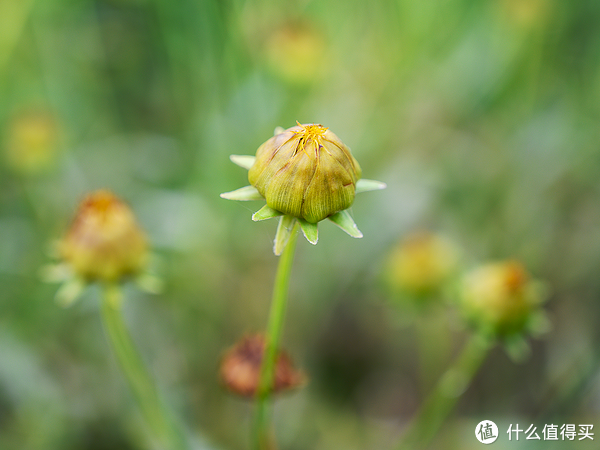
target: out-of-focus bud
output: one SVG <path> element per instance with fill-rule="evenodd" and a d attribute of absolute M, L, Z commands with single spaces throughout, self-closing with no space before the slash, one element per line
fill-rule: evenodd
<path fill-rule="evenodd" d="M 460 306 L 467 318 L 479 328 L 501 336 L 513 335 L 521 333 L 527 329 L 531 320 L 539 311 L 539 305 L 545 300 L 544 289 L 541 283 L 532 279 L 520 262 L 512 261 L 507 261 L 485 265 L 465 275 L 460 286 Z"/>
<path fill-rule="evenodd" d="M 220 367 L 220 376 L 222 383 L 232 392 L 243 397 L 253 397 L 258 388 L 265 345 L 265 338 L 261 335 L 246 336 L 228 351 L 222 359 Z M 276 358 L 274 375 L 273 392 L 277 393 L 302 386 L 306 381 L 305 375 L 294 368 L 291 359 L 286 353 L 279 351 Z"/>
<path fill-rule="evenodd" d="M 98 281 L 112 282 L 117 281 L 125 277 L 138 275 L 144 269 L 148 255 L 147 242 L 144 234 L 137 224 L 134 214 L 128 206 L 112 193 L 106 190 L 99 190 L 88 195 L 80 205 L 74 220 L 66 235 L 59 244 L 59 249 L 62 259 L 68 264 L 75 275 L 87 281 Z"/>
<path fill-rule="evenodd" d="M 248 180 L 266 200 L 268 206 L 285 214 L 301 218 L 311 223 L 316 223 L 335 213 L 346 209 L 352 205 L 355 196 L 356 182 L 361 178 L 361 168 L 352 155 L 349 148 L 331 131 L 319 124 L 298 124 L 273 137 L 260 146 L 256 154 L 256 159 L 249 171 Z"/>
<path fill-rule="evenodd" d="M 56 121 L 50 114 L 42 112 L 30 112 L 16 116 L 12 121 L 9 126 L 5 143 L 5 157 L 8 165 L 15 171 L 28 174 L 38 172 L 50 166 L 56 157 L 58 149 L 58 130 Z"/>
<path fill-rule="evenodd" d="M 326 48 L 324 36 L 315 28 L 303 22 L 287 23 L 277 29 L 268 37 L 264 47 L 268 67 L 272 72 L 285 81 L 292 84 L 303 85 L 311 82 L 320 77 L 326 66 L 325 50 Z"/>
<path fill-rule="evenodd" d="M 544 25 L 548 22 L 551 12 L 552 5 L 550 1 L 546 0 L 500 0 L 500 6 L 507 18 L 512 24 L 523 28 L 528 29 Z"/>
<path fill-rule="evenodd" d="M 457 271 L 459 260 L 459 251 L 456 245 L 444 237 L 426 232 L 416 232 L 409 235 L 398 244 L 391 252 L 387 266 L 387 276 L 390 287 L 397 292 L 420 298 L 438 293 L 445 283 Z"/>

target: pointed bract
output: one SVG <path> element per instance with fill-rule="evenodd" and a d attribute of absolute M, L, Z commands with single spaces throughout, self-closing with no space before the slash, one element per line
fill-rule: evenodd
<path fill-rule="evenodd" d="M 65 282 L 57 291 L 55 297 L 56 302 L 61 306 L 66 308 L 70 306 L 80 297 L 84 290 L 87 286 L 87 284 L 83 279 L 78 277 L 74 277 Z"/>
<path fill-rule="evenodd" d="M 142 290 L 148 293 L 153 294 L 159 294 L 163 291 L 164 287 L 164 283 L 162 279 L 152 274 L 148 273 L 144 273 L 135 278 L 135 282 L 138 287 Z"/>
<path fill-rule="evenodd" d="M 236 190 L 220 194 L 220 197 L 226 199 L 230 200 L 243 201 L 262 200 L 264 199 L 260 194 L 257 189 L 252 186 L 246 186 Z"/>
<path fill-rule="evenodd" d="M 258 211 L 253 214 L 252 219 L 254 221 L 261 221 L 269 219 L 283 215 L 283 213 L 274 209 L 270 208 L 267 204 Z"/>
<path fill-rule="evenodd" d="M 251 168 L 255 161 L 255 156 L 247 155 L 230 155 L 230 160 L 235 164 L 239 166 L 248 170 Z"/>
<path fill-rule="evenodd" d="M 350 215 L 346 209 L 337 213 L 329 217 L 329 221 L 330 220 L 351 236 L 355 238 L 361 238 L 364 236 L 357 227 L 355 223 Z"/>
<path fill-rule="evenodd" d="M 298 219 L 302 230 L 305 237 L 311 244 L 316 245 L 318 240 L 318 223 L 310 223 L 303 219 Z"/>
<path fill-rule="evenodd" d="M 356 184 L 356 194 L 369 191 L 385 189 L 388 186 L 384 183 L 379 181 L 366 179 L 359 179 Z"/>
<path fill-rule="evenodd" d="M 288 242 L 294 227 L 295 221 L 296 223 L 296 218 L 288 215 L 283 215 L 280 219 L 277 230 L 276 235 L 274 242 L 274 253 L 276 256 L 280 256 Z"/>

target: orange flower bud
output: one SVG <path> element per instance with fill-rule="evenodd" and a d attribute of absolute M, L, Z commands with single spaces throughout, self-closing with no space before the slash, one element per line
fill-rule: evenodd
<path fill-rule="evenodd" d="M 88 195 L 80 205 L 74 220 L 66 235 L 59 244 L 59 249 L 61 256 L 77 276 L 89 281 L 99 280 L 108 282 L 117 281 L 124 277 L 138 274 L 144 268 L 148 254 L 146 238 L 136 221 L 134 214 L 128 206 L 112 193 L 106 190 L 99 190 Z"/>

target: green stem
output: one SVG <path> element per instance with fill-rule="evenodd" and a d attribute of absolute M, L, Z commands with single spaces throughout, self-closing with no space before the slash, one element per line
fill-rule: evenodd
<path fill-rule="evenodd" d="M 402 450 L 421 448 L 426 448 L 428 444 L 435 435 L 455 405 L 461 395 L 471 382 L 485 358 L 492 343 L 490 339 L 477 334 L 474 334 L 465 345 L 460 355 L 453 366 L 439 380 L 433 391 L 426 400 L 417 414 L 397 449 Z"/>
<path fill-rule="evenodd" d="M 141 411 L 150 429 L 163 447 L 170 450 L 185 450 L 187 446 L 181 434 L 164 408 L 155 385 L 133 343 L 123 320 L 120 309 L 121 297 L 121 291 L 119 285 L 106 285 L 103 290 L 102 313 L 103 324 L 113 350 Z"/>
<path fill-rule="evenodd" d="M 262 361 L 259 388 L 257 393 L 255 418 L 253 432 L 253 445 L 255 450 L 271 450 L 275 447 L 269 432 L 269 425 L 271 420 L 269 408 L 274 376 L 276 357 L 283 325 L 287 303 L 288 289 L 293 259 L 298 236 L 298 222 L 296 221 L 287 244 L 280 257 L 276 275 L 265 341 L 264 357 Z"/>
<path fill-rule="evenodd" d="M 447 326 L 447 318 L 437 309 L 431 308 L 431 310 L 425 311 L 416 318 L 415 324 L 419 363 L 420 394 L 424 396 L 433 388 L 440 373 L 443 373 L 444 366 L 448 363 L 448 356 L 450 351 Z"/>

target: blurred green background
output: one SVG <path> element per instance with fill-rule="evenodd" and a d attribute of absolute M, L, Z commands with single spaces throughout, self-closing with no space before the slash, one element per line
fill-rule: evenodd
<path fill-rule="evenodd" d="M 507 258 L 519 259 L 535 277 L 547 282 L 551 296 L 546 306 L 553 329 L 542 339 L 533 341 L 530 357 L 516 365 L 499 346 L 493 350 L 430 448 L 476 448 L 474 425 L 485 419 L 497 421 L 501 434 L 496 448 L 572 448 L 565 442 L 507 441 L 508 423 L 600 424 L 600 2 L 543 0 L 327 2 L 111 0 L 0 1 L 0 450 L 145 449 L 144 424 L 106 341 L 99 317 L 98 289 L 91 287 L 74 307 L 63 310 L 52 301 L 57 287 L 40 281 L 40 268 L 49 262 L 48 248 L 66 229 L 78 203 L 89 190 L 106 187 L 128 201 L 149 236 L 166 289 L 155 297 L 128 286 L 125 313 L 130 330 L 170 406 L 183 420 L 197 449 L 247 449 L 252 406 L 223 391 L 216 374 L 222 352 L 245 334 L 264 328 L 277 260 L 272 253 L 275 222 L 252 223 L 250 216 L 262 204 L 226 202 L 218 194 L 247 184 L 246 171 L 230 163 L 229 154 L 253 154 L 278 126 L 315 122 L 331 128 L 353 151 L 366 177 L 387 182 L 387 190 L 359 195 L 351 211 L 365 238 L 355 241 L 329 223 L 322 224 L 316 248 L 302 240 L 296 256 L 283 344 L 312 380 L 304 389 L 281 398 L 276 405 L 276 430 L 282 450 L 393 449 L 404 428 L 468 334 L 454 313 L 445 309 L 416 318 L 386 286 L 384 274 L 391 248 L 411 231 L 426 229 L 442 233 L 462 249 L 464 267 Z M 437 362 L 423 370 L 424 352 L 434 352 Z M 569 443 L 574 449 L 594 448 L 595 440 Z"/>

